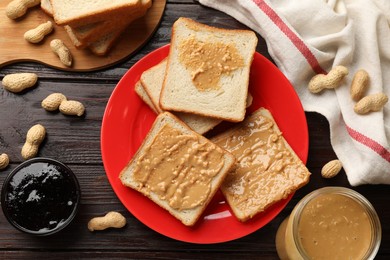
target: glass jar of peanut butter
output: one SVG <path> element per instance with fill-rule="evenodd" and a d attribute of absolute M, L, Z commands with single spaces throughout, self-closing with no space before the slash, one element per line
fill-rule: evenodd
<path fill-rule="evenodd" d="M 314 191 L 307 195 L 297 204 L 288 218 L 283 221 L 278 230 L 276 236 L 276 248 L 280 259 L 374 259 L 380 246 L 381 238 L 381 226 L 377 213 L 369 201 L 360 194 L 353 190 L 342 187 L 326 187 Z"/>

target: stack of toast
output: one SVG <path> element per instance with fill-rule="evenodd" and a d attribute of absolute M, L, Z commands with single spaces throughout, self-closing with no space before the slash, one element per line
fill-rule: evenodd
<path fill-rule="evenodd" d="M 246 109 L 251 99 L 248 90 L 250 69 L 257 43 L 257 37 L 253 32 L 246 30 L 230 30 L 216 28 L 204 25 L 187 18 L 180 18 L 173 24 L 169 56 L 157 65 L 145 71 L 135 86 L 135 91 L 158 116 L 151 129 L 138 151 L 122 171 L 119 177 L 122 183 L 148 197 L 186 225 L 191 226 L 196 223 L 217 190 L 221 189 L 235 216 L 242 222 L 247 221 L 289 195 L 309 181 L 310 173 L 285 140 L 270 112 L 262 107 L 250 115 L 246 115 Z M 213 137 L 207 138 L 202 136 L 222 121 L 234 122 L 234 126 Z"/>
<path fill-rule="evenodd" d="M 95 1 L 91 0 L 80 1 L 76 0 L 65 1 L 59 0 L 41 0 L 41 7 L 48 15 L 52 16 L 55 22 L 59 25 L 63 25 L 71 40 L 76 47 L 80 49 L 89 48 L 95 55 L 106 55 L 115 42 L 120 36 L 123 31 L 135 20 L 145 15 L 147 11 L 152 5 L 152 0 L 122 0 L 118 1 L 102 0 Z"/>

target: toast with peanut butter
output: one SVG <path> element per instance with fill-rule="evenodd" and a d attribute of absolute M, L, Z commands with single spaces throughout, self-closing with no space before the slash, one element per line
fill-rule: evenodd
<path fill-rule="evenodd" d="M 254 32 L 247 30 L 232 30 L 216 28 L 199 23 L 187 18 L 180 18 L 173 24 L 170 50 L 167 63 L 167 67 L 160 98 L 160 105 L 163 110 L 191 113 L 234 122 L 242 121 L 245 115 L 248 90 L 250 69 L 258 40 Z"/>
<path fill-rule="evenodd" d="M 228 152 L 192 130 L 185 124 L 171 113 L 165 112 L 157 116 L 157 117 L 150 131 L 144 140 L 141 146 L 128 164 L 121 172 L 119 178 L 123 184 L 141 193 L 163 208 L 187 226 L 193 226 L 202 214 L 229 171 L 235 165 L 235 157 Z"/>
<path fill-rule="evenodd" d="M 270 112 L 264 108 L 260 108 L 244 120 L 233 128 L 216 136 L 210 140 L 235 155 L 237 161 L 235 169 L 229 173 L 221 187 L 223 193 L 235 216 L 241 221 L 247 221 L 277 202 L 286 198 L 309 181 L 310 173 L 304 164 L 295 153 L 284 138 Z"/>

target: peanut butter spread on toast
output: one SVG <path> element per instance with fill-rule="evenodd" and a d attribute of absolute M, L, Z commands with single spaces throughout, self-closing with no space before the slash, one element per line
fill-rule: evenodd
<path fill-rule="evenodd" d="M 211 192 L 211 186 L 213 179 L 220 171 L 224 165 L 224 153 L 222 149 L 210 142 L 201 142 L 197 135 L 188 134 L 184 134 L 179 130 L 165 124 L 161 129 L 147 149 L 137 162 L 133 177 L 136 181 L 140 183 L 139 189 L 147 193 L 153 192 L 161 199 L 167 201 L 170 206 L 177 210 L 191 209 L 204 204 L 207 200 Z"/>
<path fill-rule="evenodd" d="M 183 40 L 179 45 L 179 60 L 191 73 L 192 80 L 194 84 L 199 91 L 217 90 L 221 87 L 219 83 L 222 75 L 228 75 L 239 68 L 244 67 L 244 61 L 236 47 L 232 44 L 227 44 L 220 42 L 205 42 L 197 40 L 193 35 L 187 39 Z"/>
<path fill-rule="evenodd" d="M 235 155 L 237 160 L 237 165 L 234 171 L 228 174 L 222 186 L 222 189 L 230 205 L 240 211 L 244 215 L 245 220 L 251 218 L 259 212 L 264 211 L 267 207 L 280 200 L 287 197 L 291 193 L 307 182 L 310 174 L 305 166 L 287 147 L 281 133 L 274 128 L 274 121 L 257 113 L 256 116 L 252 116 L 244 121 L 239 126 L 212 139 L 218 145 Z"/>

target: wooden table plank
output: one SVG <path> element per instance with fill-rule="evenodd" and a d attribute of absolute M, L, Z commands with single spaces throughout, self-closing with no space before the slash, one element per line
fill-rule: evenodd
<path fill-rule="evenodd" d="M 349 187 L 344 171 L 333 179 L 323 179 L 320 175 L 321 167 L 328 161 L 335 158 L 329 139 L 329 126 L 325 118 L 315 113 L 306 113 L 309 130 L 309 155 L 307 166 L 313 174 L 310 183 L 297 192 L 285 209 L 272 221 L 263 228 L 243 238 L 225 243 L 210 245 L 200 245 L 180 242 L 163 236 L 145 226 L 125 209 L 116 196 L 106 178 L 100 151 L 100 131 L 104 110 L 108 100 L 117 83 L 130 67 L 152 50 L 169 43 L 172 23 L 180 16 L 185 16 L 207 24 L 225 28 L 247 28 L 223 13 L 201 6 L 193 0 L 169 0 L 160 26 L 151 40 L 139 52 L 120 64 L 107 69 L 85 73 L 66 72 L 53 69 L 40 64 L 30 63 L 22 63 L 6 66 L 0 70 L 0 78 L 9 73 L 22 72 L 37 72 L 40 78 L 38 86 L 21 94 L 12 94 L 0 88 L 0 152 L 8 152 L 13 163 L 5 170 L 0 172 L 0 185 L 4 182 L 5 176 L 21 162 L 20 150 L 27 130 L 34 123 L 41 123 L 47 127 L 48 135 L 39 155 L 57 159 L 66 163 L 78 176 L 82 191 L 82 198 L 80 211 L 72 225 L 58 234 L 50 237 L 32 237 L 17 231 L 8 223 L 0 211 L 0 259 L 31 259 L 35 257 L 44 257 L 50 259 L 93 259 L 97 258 L 110 259 L 242 259 L 277 259 L 274 242 L 276 231 L 280 223 L 290 212 L 299 199 L 312 190 L 325 186 L 342 186 Z M 366 185 L 353 188 L 368 198 L 377 210 L 382 223 L 383 234 L 381 247 L 377 259 L 390 259 L 390 208 L 388 204 L 390 193 L 389 187 L 384 185 Z M 51 92 L 62 92 L 72 99 L 80 100 L 85 104 L 87 111 L 85 116 L 80 118 L 63 116 L 62 114 L 45 112 L 40 106 L 41 100 Z M 129 222 L 125 228 L 118 230 L 109 230 L 93 233 L 87 230 L 87 223 L 91 217 L 102 215 L 111 210 L 121 211 Z M 259 37 L 258 51 L 270 59 L 265 41 Z"/>

